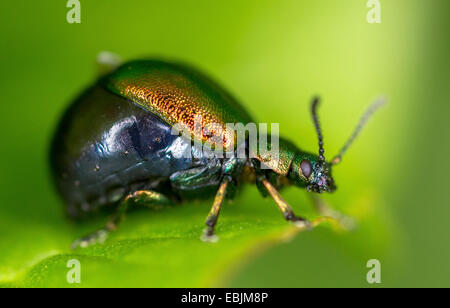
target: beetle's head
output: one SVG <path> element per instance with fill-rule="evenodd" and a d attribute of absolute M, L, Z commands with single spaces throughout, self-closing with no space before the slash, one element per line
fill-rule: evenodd
<path fill-rule="evenodd" d="M 323 138 L 321 129 L 317 114 L 317 107 L 319 103 L 319 99 L 315 98 L 312 103 L 312 107 L 311 111 L 318 137 L 319 151 L 318 155 L 304 153 L 298 150 L 294 151 L 294 153 L 288 175 L 288 178 L 298 186 L 302 187 L 306 187 L 308 191 L 312 191 L 317 193 L 328 192 L 332 192 L 336 190 L 336 186 L 332 176 L 332 166 L 341 162 L 343 154 L 344 154 L 355 139 L 370 117 L 376 110 L 379 107 L 384 103 L 384 99 L 381 98 L 373 103 L 367 110 L 361 119 L 355 130 L 339 153 L 329 162 L 327 162 L 324 155 Z"/>
<path fill-rule="evenodd" d="M 331 164 L 320 160 L 318 156 L 299 152 L 300 153 L 295 154 L 288 176 L 297 186 L 306 187 L 308 191 L 319 193 L 326 192 L 332 192 L 336 190 L 336 186 L 331 173 Z"/>

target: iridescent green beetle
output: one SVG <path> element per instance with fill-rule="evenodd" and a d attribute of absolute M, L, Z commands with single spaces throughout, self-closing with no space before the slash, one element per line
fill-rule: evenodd
<path fill-rule="evenodd" d="M 269 159 L 260 153 L 250 153 L 248 139 L 241 145 L 235 143 L 235 133 L 228 129 L 227 123 L 252 123 L 252 119 L 242 106 L 227 92 L 211 79 L 194 69 L 184 65 L 155 60 L 139 60 L 126 63 L 115 68 L 100 78 L 97 83 L 88 89 L 72 104 L 63 117 L 53 139 L 50 156 L 53 176 L 58 190 L 66 203 L 69 216 L 82 217 L 105 208 L 114 208 L 115 212 L 104 228 L 75 242 L 74 246 L 86 247 L 90 244 L 104 241 L 107 234 L 118 226 L 130 204 L 149 205 L 161 205 L 177 203 L 190 199 L 216 197 L 206 221 L 206 229 L 202 238 L 211 241 L 216 239 L 214 231 L 224 198 L 232 198 L 237 186 L 246 181 L 254 182 L 264 196 L 270 195 L 279 207 L 285 219 L 303 226 L 309 226 L 309 221 L 296 215 L 277 191 L 287 185 L 295 185 L 315 193 L 332 192 L 336 189 L 331 173 L 331 167 L 338 163 L 369 117 L 382 102 L 376 101 L 366 113 L 352 136 L 337 156 L 330 163 L 325 160 L 321 130 L 316 112 L 319 100 L 314 98 L 312 105 L 312 113 L 319 140 L 319 155 L 304 152 L 285 139 L 279 138 L 279 154 L 276 160 Z M 214 149 L 202 147 L 212 135 L 203 129 L 210 124 L 218 125 L 223 151 L 232 155 L 222 156 Z M 188 138 L 184 135 L 174 134 L 173 129 L 176 124 L 183 124 L 189 132 Z M 198 131 L 195 118 L 200 118 L 202 125 Z M 239 145 L 245 154 L 243 158 L 237 154 Z"/>

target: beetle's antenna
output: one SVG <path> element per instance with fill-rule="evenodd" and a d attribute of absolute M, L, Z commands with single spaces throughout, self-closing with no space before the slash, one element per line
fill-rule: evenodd
<path fill-rule="evenodd" d="M 314 97 L 312 103 L 311 111 L 316 131 L 318 136 L 319 146 L 319 162 L 323 162 L 325 161 L 323 143 L 323 138 L 320 125 L 317 114 L 317 107 L 320 101 L 319 97 Z"/>
<path fill-rule="evenodd" d="M 358 136 L 368 121 L 372 116 L 380 107 L 386 103 L 386 99 L 384 97 L 380 97 L 372 103 L 366 110 L 352 134 L 340 151 L 333 159 L 331 162 L 332 165 L 337 165 L 342 161 L 342 157 Z"/>

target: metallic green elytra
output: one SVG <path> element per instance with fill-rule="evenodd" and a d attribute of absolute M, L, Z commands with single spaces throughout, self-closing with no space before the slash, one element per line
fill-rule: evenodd
<path fill-rule="evenodd" d="M 285 219 L 306 228 L 310 225 L 306 219 L 296 216 L 290 206 L 283 200 L 278 190 L 288 185 L 304 188 L 313 193 L 333 192 L 336 188 L 332 175 L 332 166 L 338 163 L 369 117 L 381 104 L 381 100 L 372 105 L 362 119 L 352 136 L 337 156 L 330 163 L 325 160 L 322 135 L 316 112 L 319 100 L 314 98 L 311 110 L 319 141 L 319 154 L 304 152 L 285 139 L 272 136 L 268 139 L 268 150 L 278 149 L 276 157 L 252 148 L 252 134 L 248 133 L 240 140 L 229 124 L 253 124 L 253 120 L 237 100 L 210 78 L 189 66 L 157 60 L 137 60 L 113 67 L 74 101 L 61 120 L 53 139 L 50 156 L 53 176 L 58 190 L 65 202 L 70 216 L 80 218 L 103 209 L 114 209 L 114 213 L 104 228 L 75 242 L 73 247 L 84 247 L 104 240 L 108 232 L 116 229 L 130 205 L 161 206 L 198 198 L 207 198 L 215 196 L 202 239 L 209 241 L 217 240 L 214 231 L 224 198 L 232 198 L 238 186 L 245 182 L 254 182 L 264 196 L 270 195 L 281 210 Z M 215 148 L 206 145 L 215 136 Z M 184 128 L 183 133 L 173 130 L 179 125 Z M 257 144 L 262 133 L 257 131 Z"/>

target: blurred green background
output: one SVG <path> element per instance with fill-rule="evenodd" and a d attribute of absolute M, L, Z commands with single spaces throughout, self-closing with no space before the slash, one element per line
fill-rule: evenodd
<path fill-rule="evenodd" d="M 0 286 L 20 285 L 19 280 L 46 276 L 45 267 L 36 269 L 36 265 L 49 257 L 70 252 L 67 245 L 82 232 L 64 219 L 62 204 L 54 192 L 48 175 L 47 154 L 49 141 L 59 117 L 74 96 L 96 78 L 95 57 L 102 50 L 112 51 L 127 59 L 152 56 L 189 62 L 206 72 L 236 95 L 259 122 L 280 122 L 280 132 L 305 150 L 316 151 L 316 138 L 308 111 L 310 98 L 317 93 L 324 99 L 320 110 L 328 156 L 336 153 L 350 133 L 366 105 L 382 93 L 388 97 L 390 103 L 378 113 L 334 173 L 339 189 L 334 195 L 326 196 L 328 203 L 360 220 L 359 228 L 351 233 L 336 232 L 329 227 L 302 234 L 290 242 L 272 246 L 260 253 L 254 251 L 226 274 L 220 285 L 242 287 L 370 286 L 366 281 L 366 261 L 379 258 L 382 265 L 382 286 L 450 286 L 449 198 L 447 193 L 449 168 L 446 159 L 450 149 L 447 136 L 450 94 L 450 3 L 446 1 L 381 1 L 381 24 L 369 24 L 366 20 L 367 9 L 365 0 L 315 1 L 123 1 L 115 0 L 81 1 L 81 24 L 67 24 L 65 1 L 3 1 L 0 13 L 0 31 L 2 46 L 0 53 L 1 80 L 0 131 L 2 139 L 0 167 Z M 230 211 L 232 218 L 243 202 L 249 207 L 266 206 L 254 187 L 248 187 Z M 305 193 L 293 188 L 285 191 L 284 195 L 299 213 L 307 207 Z M 194 283 L 187 277 L 177 277 L 177 283 L 167 283 L 160 286 L 209 286 L 206 282 Z M 135 214 L 125 228 L 135 235 L 145 222 Z M 135 284 L 159 286 L 157 278 L 148 275 Z M 269 219 L 282 220 L 275 209 Z M 201 231 L 202 215 L 199 221 L 191 222 Z M 120 277 L 127 277 L 126 271 L 134 271 L 124 266 Z M 240 220 L 252 219 L 249 210 Z M 99 277 L 94 285 L 108 284 Z M 199 212 L 207 213 L 209 205 L 205 204 Z M 178 266 L 189 267 L 180 257 Z M 84 231 L 100 224 L 94 224 L 82 227 Z M 182 244 L 184 251 L 194 248 Z M 141 258 L 153 253 L 150 248 Z M 191 221 L 178 221 L 189 226 Z M 238 232 L 246 233 L 245 227 Z"/>

